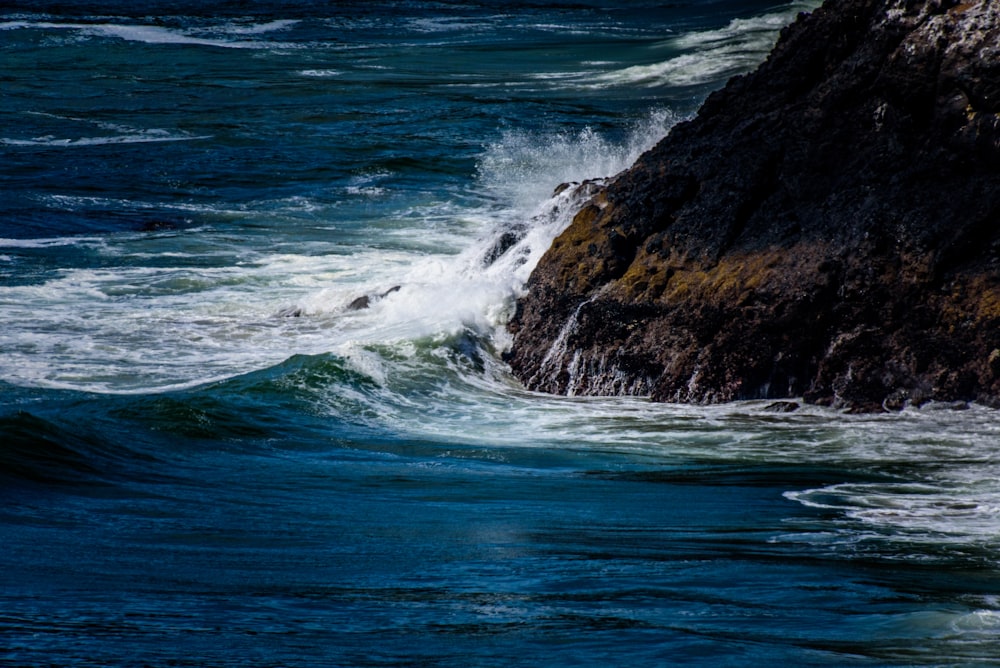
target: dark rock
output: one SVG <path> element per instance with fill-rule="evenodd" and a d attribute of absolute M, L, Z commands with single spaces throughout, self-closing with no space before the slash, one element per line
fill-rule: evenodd
<path fill-rule="evenodd" d="M 799 403 L 792 401 L 777 401 L 769 404 L 762 409 L 769 412 L 784 413 L 794 412 L 800 408 Z"/>
<path fill-rule="evenodd" d="M 567 182 L 559 185 L 554 189 L 552 197 L 555 197 L 561 194 L 571 188 L 580 185 L 576 182 Z"/>
<path fill-rule="evenodd" d="M 348 305 L 346 310 L 361 310 L 369 308 L 371 303 L 371 299 L 369 295 L 363 295 L 352 300 Z"/>
<path fill-rule="evenodd" d="M 527 230 L 526 227 L 521 226 L 502 232 L 490 247 L 485 253 L 482 260 L 482 266 L 485 268 L 492 265 L 523 238 Z"/>
<path fill-rule="evenodd" d="M 891 410 L 932 401 L 976 401 L 1000 407 L 1000 3 L 982 0 L 833 0 L 786 28 L 767 61 L 751 74 L 735 78 L 707 99 L 696 118 L 676 126 L 666 138 L 593 196 L 536 266 L 510 326 L 515 338 L 507 361 L 530 389 L 572 394 L 647 394 L 660 401 L 705 402 L 803 396 L 806 401 L 859 411 Z"/>
<path fill-rule="evenodd" d="M 370 295 L 363 295 L 356 298 L 349 303 L 344 309 L 348 311 L 355 311 L 367 309 L 376 301 L 381 299 L 401 289 L 401 286 L 396 285 L 381 293 Z M 305 309 L 298 306 L 290 306 L 281 309 L 274 315 L 277 317 L 301 317 L 306 314 Z"/>
<path fill-rule="evenodd" d="M 364 295 L 354 299 L 345 307 L 350 311 L 363 310 L 369 308 L 373 302 L 373 301 L 381 299 L 401 289 L 401 286 L 396 285 L 382 293 L 375 295 Z"/>

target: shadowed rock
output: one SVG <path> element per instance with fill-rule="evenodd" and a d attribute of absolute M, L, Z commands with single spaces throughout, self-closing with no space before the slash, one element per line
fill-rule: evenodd
<path fill-rule="evenodd" d="M 496 240 L 484 254 L 481 265 L 485 268 L 490 267 L 520 241 L 525 235 L 527 230 L 527 226 L 517 226 L 501 233 Z"/>
<path fill-rule="evenodd" d="M 1000 407 L 1000 4 L 984 0 L 832 0 L 784 30 L 772 54 L 755 72 L 735 79 L 709 97 L 695 118 L 682 124 L 586 203 L 534 270 L 510 326 L 515 338 L 507 361 L 530 389 L 569 394 L 648 394 L 660 401 L 705 402 L 804 396 L 807 401 L 862 411 L 892 409 L 929 400 L 976 401 Z"/>

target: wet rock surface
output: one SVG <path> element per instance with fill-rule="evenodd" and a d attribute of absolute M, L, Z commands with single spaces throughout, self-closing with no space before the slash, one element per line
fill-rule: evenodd
<path fill-rule="evenodd" d="M 534 271 L 510 325 L 514 338 L 508 360 L 515 374 L 532 390 L 579 395 L 649 394 L 658 401 L 703 402 L 793 397 L 860 411 L 895 409 L 928 401 L 977 401 L 1000 407 L 1000 4 L 985 0 L 832 0 L 785 29 L 769 59 L 754 72 L 734 79 L 708 98 L 700 111 L 598 192 L 559 236 Z"/>

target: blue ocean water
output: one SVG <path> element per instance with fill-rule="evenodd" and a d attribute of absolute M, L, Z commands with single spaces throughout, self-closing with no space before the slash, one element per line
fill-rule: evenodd
<path fill-rule="evenodd" d="M 227 2 L 178 2 L 6 3 L 0 13 L 0 664 L 16 666 L 311 666 L 906 665 L 989 665 L 1000 653 L 1000 431 L 994 410 L 932 406 L 891 415 L 853 416 L 813 407 L 776 415 L 757 402 L 708 407 L 657 405 L 640 398 L 551 397 L 523 391 L 501 362 L 512 305 L 536 262 L 579 204 L 559 183 L 611 176 L 626 167 L 729 77 L 762 61 L 781 27 L 817 3 L 688 0 L 674 3 Z"/>

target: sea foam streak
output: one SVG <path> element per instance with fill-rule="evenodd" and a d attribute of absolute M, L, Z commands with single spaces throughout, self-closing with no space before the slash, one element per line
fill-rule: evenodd
<path fill-rule="evenodd" d="M 666 60 L 590 74 L 584 77 L 575 77 L 574 84 L 582 88 L 605 88 L 615 86 L 679 87 L 706 84 L 746 71 L 761 61 L 772 48 L 780 30 L 791 22 L 798 13 L 814 9 L 820 3 L 813 0 L 804 0 L 783 7 L 780 11 L 748 19 L 735 19 L 721 29 L 683 33 L 662 42 L 656 47 L 681 53 Z"/>
<path fill-rule="evenodd" d="M 240 39 L 212 38 L 197 37 L 185 31 L 175 30 L 159 26 L 136 24 L 52 22 L 45 21 L 10 21 L 0 23 L 0 30 L 32 29 L 37 30 L 72 30 L 86 36 L 97 37 L 108 37 L 154 45 L 165 44 L 206 46 L 226 48 L 247 49 L 276 48 L 283 45 L 270 42 L 248 41 Z M 230 31 L 238 37 L 246 35 L 256 35 L 287 28 L 294 25 L 295 21 L 276 21 L 254 26 L 232 26 Z"/>
<path fill-rule="evenodd" d="M 149 143 L 187 141 L 209 138 L 207 135 L 197 136 L 174 136 L 164 131 L 151 130 L 129 135 L 118 136 L 66 138 L 59 138 L 50 136 L 38 137 L 24 140 L 0 137 L 0 144 L 14 146 L 74 147 L 93 146 L 116 144 Z"/>
<path fill-rule="evenodd" d="M 36 111 L 26 111 L 27 115 L 67 122 L 72 127 L 83 125 L 92 128 L 82 132 L 93 132 L 93 128 L 116 134 L 92 136 L 59 137 L 51 134 L 33 137 L 27 139 L 7 137 L 0 137 L 0 145 L 19 147 L 74 147 L 97 146 L 115 144 L 150 143 L 189 141 L 211 138 L 209 135 L 193 135 L 168 131 L 160 128 L 140 129 L 123 124 Z"/>

